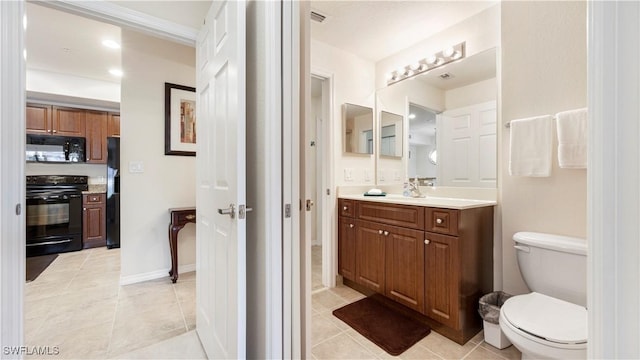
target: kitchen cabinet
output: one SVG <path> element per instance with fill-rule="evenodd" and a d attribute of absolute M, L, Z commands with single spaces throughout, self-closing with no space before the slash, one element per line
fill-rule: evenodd
<path fill-rule="evenodd" d="M 28 103 L 26 109 L 26 132 L 31 134 L 52 135 L 83 137 L 85 136 L 85 110 L 72 108 L 54 106 L 43 104 Z"/>
<path fill-rule="evenodd" d="M 100 194 L 87 194 L 83 195 L 83 248 L 89 248 L 106 246 L 106 194 L 102 193 Z"/>
<path fill-rule="evenodd" d="M 430 324 L 434 330 L 461 344 L 465 343 L 482 329 L 482 322 L 477 312 L 478 301 L 481 296 L 493 290 L 493 206 L 464 209 L 451 209 L 397 204 L 382 202 L 339 199 L 340 228 L 339 235 L 339 271 L 346 285 L 356 288 L 366 294 L 379 293 L 415 311 L 415 316 Z M 345 246 L 350 241 L 355 227 L 355 257 L 352 249 Z M 352 266 L 350 261 L 354 261 L 355 280 L 346 269 Z"/>
<path fill-rule="evenodd" d="M 109 115 L 107 112 L 97 111 L 88 111 L 86 113 L 86 163 L 103 164 L 107 164 L 107 134 Z"/>
<path fill-rule="evenodd" d="M 120 135 L 120 114 L 118 113 L 109 113 L 108 125 L 107 136 L 110 137 L 119 137 Z"/>

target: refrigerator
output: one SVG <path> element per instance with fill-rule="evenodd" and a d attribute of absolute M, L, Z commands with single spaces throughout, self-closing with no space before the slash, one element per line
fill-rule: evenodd
<path fill-rule="evenodd" d="M 120 137 L 107 137 L 107 189 L 106 212 L 106 243 L 108 249 L 116 248 L 120 248 L 120 159 Z"/>

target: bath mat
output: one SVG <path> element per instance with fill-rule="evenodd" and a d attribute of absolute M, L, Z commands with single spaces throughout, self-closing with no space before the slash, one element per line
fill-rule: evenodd
<path fill-rule="evenodd" d="M 58 256 L 58 254 L 52 254 L 48 255 L 45 255 L 33 257 L 26 257 L 26 281 L 29 282 L 34 280 L 55 260 Z"/>
<path fill-rule="evenodd" d="M 346 323 L 365 337 L 372 341 L 391 355 L 396 356 L 401 354 L 430 333 L 430 327 L 417 320 L 407 316 L 390 307 L 386 306 L 383 302 L 377 299 L 378 295 L 374 295 L 355 302 L 333 311 L 334 315 Z"/>

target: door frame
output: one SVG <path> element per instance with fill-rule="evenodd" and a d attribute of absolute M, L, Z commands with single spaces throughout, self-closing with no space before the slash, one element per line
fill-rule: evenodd
<path fill-rule="evenodd" d="M 333 117 L 334 103 L 334 74 L 317 68 L 312 68 L 310 77 L 322 80 L 322 106 L 321 115 L 323 120 L 321 126 L 322 132 L 321 137 L 323 141 L 322 148 L 320 169 L 321 173 L 321 180 L 318 184 L 322 201 L 320 201 L 321 207 L 320 211 L 321 221 L 318 225 L 319 230 L 324 229 L 321 240 L 322 248 L 322 284 L 327 287 L 336 287 L 337 265 L 337 230 L 333 211 L 336 207 L 336 199 L 334 187 L 334 152 L 335 136 L 332 136 L 335 126 Z"/>

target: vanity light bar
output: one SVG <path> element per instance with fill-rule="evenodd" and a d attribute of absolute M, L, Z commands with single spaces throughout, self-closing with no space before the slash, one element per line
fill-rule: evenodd
<path fill-rule="evenodd" d="M 387 85 L 389 85 L 426 72 L 442 66 L 465 57 L 465 41 L 456 45 L 449 47 L 414 64 L 402 67 L 392 72 L 387 75 Z"/>

